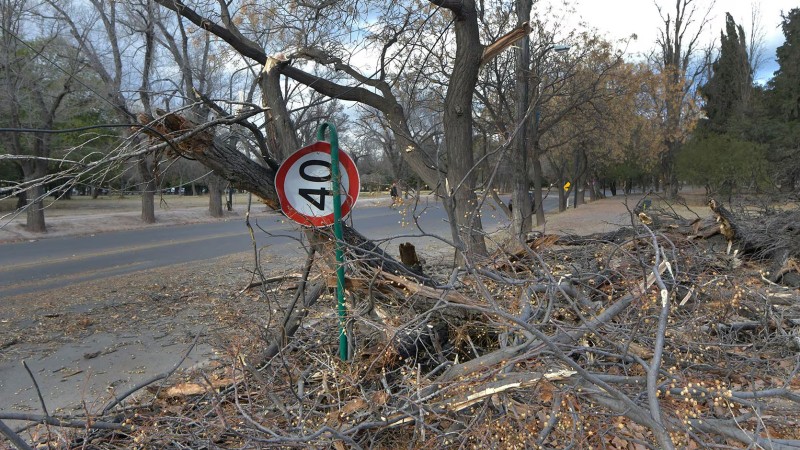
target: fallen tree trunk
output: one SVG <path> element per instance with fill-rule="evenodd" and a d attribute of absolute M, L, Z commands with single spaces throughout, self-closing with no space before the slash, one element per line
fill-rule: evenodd
<path fill-rule="evenodd" d="M 720 232 L 728 241 L 730 247 L 735 243 L 739 248 L 740 252 L 757 259 L 770 261 L 768 279 L 776 283 L 780 282 L 792 286 L 800 286 L 800 266 L 798 262 L 800 258 L 800 211 L 794 210 L 783 211 L 773 214 L 746 219 L 735 215 L 712 198 L 708 203 L 716 218 Z"/>
<path fill-rule="evenodd" d="M 145 126 L 145 132 L 159 139 L 174 139 L 169 148 L 176 152 L 176 157 L 187 157 L 198 161 L 231 183 L 233 187 L 247 191 L 255 195 L 269 208 L 277 211 L 281 209 L 278 195 L 274 184 L 276 172 L 274 167 L 261 165 L 236 149 L 214 139 L 205 129 L 174 113 L 166 113 L 162 117 L 155 119 L 143 114 L 139 116 L 140 122 Z M 343 240 L 350 254 L 349 259 L 389 272 L 410 277 L 427 286 L 436 285 L 432 279 L 410 269 L 389 255 L 376 244 L 362 235 L 352 227 L 343 224 Z M 327 229 L 306 229 L 315 235 L 312 240 L 318 242 L 332 242 L 332 236 Z"/>

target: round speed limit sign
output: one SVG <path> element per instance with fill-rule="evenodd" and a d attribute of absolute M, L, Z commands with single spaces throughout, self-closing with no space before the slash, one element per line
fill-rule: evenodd
<path fill-rule="evenodd" d="M 282 210 L 287 217 L 302 225 L 320 227 L 332 225 L 334 221 L 333 206 L 333 193 L 331 189 L 331 161 L 330 154 L 331 148 L 329 142 L 317 142 L 299 150 L 287 158 L 279 168 L 276 175 L 275 184 L 279 197 Z M 357 200 L 360 189 L 360 180 L 356 165 L 347 153 L 339 151 L 340 185 L 340 198 L 342 218 L 348 214 Z"/>

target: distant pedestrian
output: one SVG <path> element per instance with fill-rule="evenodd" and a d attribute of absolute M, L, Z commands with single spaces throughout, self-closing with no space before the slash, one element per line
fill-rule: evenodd
<path fill-rule="evenodd" d="M 392 199 L 392 203 L 391 203 L 390 207 L 393 207 L 402 204 L 402 199 L 400 198 L 399 191 L 397 184 L 397 182 L 393 182 L 390 188 L 390 195 Z"/>

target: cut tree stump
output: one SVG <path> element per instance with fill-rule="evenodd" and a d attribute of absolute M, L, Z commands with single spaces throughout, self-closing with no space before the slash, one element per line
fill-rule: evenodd
<path fill-rule="evenodd" d="M 408 242 L 399 244 L 399 250 L 401 262 L 408 267 L 413 271 L 421 275 L 423 273 L 422 269 L 422 265 L 418 256 L 414 245 Z"/>

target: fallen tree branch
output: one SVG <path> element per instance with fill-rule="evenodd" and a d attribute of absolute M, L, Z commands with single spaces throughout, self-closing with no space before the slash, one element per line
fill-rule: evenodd
<path fill-rule="evenodd" d="M 497 394 L 513 390 L 529 388 L 543 381 L 565 381 L 577 373 L 570 370 L 558 370 L 553 372 L 545 373 L 530 372 L 526 373 L 515 373 L 498 376 L 495 381 L 483 384 L 473 391 L 438 401 L 424 408 L 436 412 L 458 412 L 468 408 Z M 387 427 L 394 427 L 409 424 L 416 422 L 418 415 L 415 411 L 403 411 L 389 416 Z M 419 408 L 418 404 L 413 407 Z"/>
<path fill-rule="evenodd" d="M 385 278 L 405 289 L 411 294 L 433 299 L 442 299 L 449 302 L 467 305 L 475 304 L 475 301 L 464 295 L 454 290 L 438 290 L 432 287 L 420 284 L 398 275 L 384 271 L 379 274 Z"/>
<path fill-rule="evenodd" d="M 689 424 L 694 428 L 709 434 L 721 435 L 749 445 L 750 446 L 754 445 L 764 449 L 777 450 L 796 450 L 800 449 L 800 440 L 792 440 L 764 438 L 754 434 L 750 434 L 743 430 L 740 423 L 728 420 L 708 419 L 692 419 Z"/>
<path fill-rule="evenodd" d="M 443 408 L 450 411 L 459 411 L 469 407 L 493 395 L 515 389 L 521 389 L 533 386 L 544 380 L 551 381 L 560 381 L 567 380 L 578 372 L 564 369 L 547 373 L 515 373 L 499 376 L 497 380 L 481 385 L 479 390 L 435 403 L 435 406 Z"/>
<path fill-rule="evenodd" d="M 0 421 L 0 434 L 4 435 L 9 441 L 13 445 L 19 450 L 33 450 L 24 440 L 1 420 Z M 0 413 L 0 418 L 2 418 L 3 413 Z"/>
<path fill-rule="evenodd" d="M 48 424 L 59 427 L 74 428 L 86 428 L 102 430 L 115 430 L 127 432 L 132 432 L 133 428 L 125 424 L 90 419 L 84 420 L 61 418 L 57 416 L 48 416 L 36 414 L 5 412 L 0 412 L 0 420 L 13 420 Z"/>

